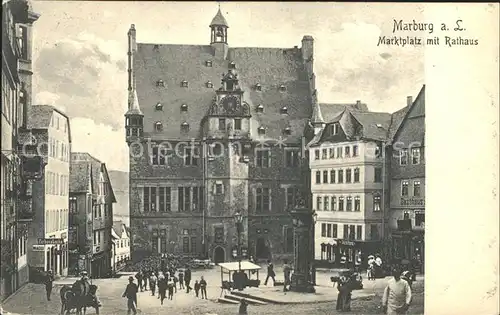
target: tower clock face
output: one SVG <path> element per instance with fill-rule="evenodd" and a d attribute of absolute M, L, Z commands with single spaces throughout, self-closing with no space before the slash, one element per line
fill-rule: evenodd
<path fill-rule="evenodd" d="M 240 101 L 237 97 L 233 96 L 227 96 L 222 100 L 222 104 L 224 109 L 226 113 L 233 113 L 239 110 L 240 106 Z"/>

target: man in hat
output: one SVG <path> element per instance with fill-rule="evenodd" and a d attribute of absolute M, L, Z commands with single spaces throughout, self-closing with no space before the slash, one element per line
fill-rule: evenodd
<path fill-rule="evenodd" d="M 138 287 L 134 282 L 134 277 L 130 275 L 129 279 L 129 283 L 127 286 L 125 291 L 122 296 L 127 298 L 127 307 L 128 309 L 127 314 L 130 315 L 132 311 L 134 315 L 137 314 L 137 297 Z"/>
<path fill-rule="evenodd" d="M 389 315 L 406 314 L 410 304 L 412 297 L 411 289 L 409 285 L 405 280 L 401 279 L 401 272 L 399 268 L 395 267 L 392 270 L 393 279 L 390 279 L 386 288 L 385 288 L 382 300 L 382 307 L 385 313 Z"/>
<path fill-rule="evenodd" d="M 51 299 L 51 294 L 53 287 L 54 276 L 52 270 L 48 270 L 46 275 L 44 283 L 45 285 L 47 300 L 50 301 Z"/>

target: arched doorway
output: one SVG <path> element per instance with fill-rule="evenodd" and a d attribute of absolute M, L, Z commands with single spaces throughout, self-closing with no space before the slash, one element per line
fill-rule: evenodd
<path fill-rule="evenodd" d="M 258 238 L 257 241 L 256 245 L 256 249 L 255 254 L 256 252 L 256 258 L 265 259 L 269 259 L 270 255 L 270 250 L 265 239 L 263 238 Z"/>
<path fill-rule="evenodd" d="M 221 246 L 217 246 L 214 250 L 213 259 L 215 264 L 221 263 L 225 261 L 225 250 Z"/>

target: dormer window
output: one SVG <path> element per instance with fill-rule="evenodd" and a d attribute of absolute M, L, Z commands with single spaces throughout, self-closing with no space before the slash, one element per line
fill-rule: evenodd
<path fill-rule="evenodd" d="M 279 91 L 283 92 L 286 91 L 286 88 L 283 84 L 279 86 Z"/>
<path fill-rule="evenodd" d="M 160 111 L 164 110 L 163 109 L 163 105 L 162 104 L 158 102 L 155 106 L 155 110 Z"/>
<path fill-rule="evenodd" d="M 261 103 L 260 105 L 258 105 L 256 109 L 257 113 L 263 113 L 264 109 L 264 107 Z"/>
<path fill-rule="evenodd" d="M 284 130 L 284 134 L 287 135 L 291 135 L 291 133 L 292 131 L 290 127 L 286 127 Z"/>
<path fill-rule="evenodd" d="M 165 85 L 164 81 L 160 79 L 159 79 L 156 84 L 158 88 L 159 87 L 164 87 Z"/>
<path fill-rule="evenodd" d="M 181 107 L 181 112 L 187 112 L 188 110 L 188 105 L 186 104 L 182 104 Z"/>
<path fill-rule="evenodd" d="M 331 128 L 333 129 L 331 129 L 332 131 L 332 135 L 337 135 L 339 132 L 339 125 L 340 124 L 336 123 L 334 124 L 333 124 Z"/>
<path fill-rule="evenodd" d="M 213 88 L 213 83 L 211 81 L 207 81 L 206 86 L 208 88 Z"/>
<path fill-rule="evenodd" d="M 229 64 L 229 69 L 236 69 L 236 66 L 234 61 L 231 61 Z"/>
<path fill-rule="evenodd" d="M 208 67 L 212 67 L 212 61 L 211 60 L 207 60 L 205 63 L 206 66 Z"/>
<path fill-rule="evenodd" d="M 189 124 L 187 122 L 183 122 L 181 125 L 181 131 L 185 132 L 188 131 L 189 131 Z"/>
<path fill-rule="evenodd" d="M 188 86 L 188 81 L 184 80 L 182 81 L 181 82 L 181 87 L 183 87 L 187 88 Z"/>
<path fill-rule="evenodd" d="M 280 111 L 281 114 L 288 114 L 288 108 L 285 106 L 283 106 Z"/>
<path fill-rule="evenodd" d="M 255 90 L 257 91 L 261 91 L 262 89 L 262 87 L 260 83 L 257 83 L 255 86 Z"/>
<path fill-rule="evenodd" d="M 163 126 L 161 122 L 159 122 L 159 121 L 155 123 L 155 131 L 159 131 L 158 132 L 163 130 Z"/>
<path fill-rule="evenodd" d="M 258 129 L 258 134 L 260 135 L 264 135 L 265 133 L 265 128 L 262 126 L 261 125 Z"/>

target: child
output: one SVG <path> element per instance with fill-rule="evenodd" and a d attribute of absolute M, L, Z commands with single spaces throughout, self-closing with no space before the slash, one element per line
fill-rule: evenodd
<path fill-rule="evenodd" d="M 195 293 L 196 297 L 199 297 L 200 286 L 200 282 L 199 284 L 198 280 L 196 280 L 194 286 Z"/>

